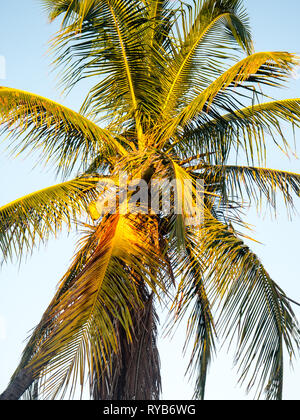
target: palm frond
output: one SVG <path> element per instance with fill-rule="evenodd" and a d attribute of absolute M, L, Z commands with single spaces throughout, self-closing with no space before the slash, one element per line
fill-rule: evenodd
<path fill-rule="evenodd" d="M 40 157 L 45 163 L 49 160 L 56 165 L 57 171 L 67 175 L 76 167 L 77 171 L 85 169 L 91 159 L 101 152 L 108 158 L 114 152 L 122 153 L 124 150 L 108 131 L 100 127 L 78 113 L 55 102 L 41 96 L 11 88 L 0 88 L 0 134 L 8 134 L 10 148 L 14 145 L 13 152 L 21 153 L 28 151 L 40 152 Z"/>
<path fill-rule="evenodd" d="M 149 52 L 153 54 L 153 48 L 158 48 L 161 52 L 163 51 L 168 52 L 172 47 L 172 43 L 170 40 L 171 36 L 170 35 L 171 29 L 176 18 L 175 16 L 176 12 L 172 6 L 170 0 L 143 0 L 147 11 L 147 17 L 150 21 L 150 25 L 147 32 L 145 41 L 149 48 Z"/>
<path fill-rule="evenodd" d="M 220 166 L 216 165 L 212 166 L 200 163 L 199 168 L 201 174 L 208 184 L 213 184 L 218 185 L 218 190 L 222 189 L 222 199 L 226 202 L 227 197 L 231 200 L 239 199 L 243 201 L 246 196 L 248 206 L 254 202 L 258 209 L 261 209 L 263 198 L 276 212 L 278 192 L 281 193 L 288 210 L 293 209 L 294 205 L 293 195 L 300 197 L 300 174 L 284 171 L 266 168 L 230 165 L 224 165 Z"/>
<path fill-rule="evenodd" d="M 57 8 L 50 3 L 50 14 L 52 18 L 63 12 L 64 16 L 64 28 L 53 42 L 53 47 L 58 55 L 56 61 L 65 68 L 65 76 L 62 81 L 66 86 L 71 87 L 79 81 L 86 77 L 97 77 L 97 84 L 91 89 L 82 109 L 85 113 L 92 109 L 93 115 L 105 112 L 106 118 L 121 121 L 124 114 L 135 121 L 136 133 L 141 142 L 143 135 L 140 119 L 142 109 L 146 112 L 148 103 L 151 108 L 151 100 L 155 100 L 155 94 L 156 90 L 153 86 L 153 81 L 148 76 L 146 52 L 143 43 L 145 26 L 147 22 L 146 9 L 143 3 L 137 0 L 132 0 L 125 2 L 118 0 L 108 0 L 101 2 L 93 0 L 87 0 L 83 2 L 69 2 L 69 7 Z M 119 111 L 117 116 L 114 111 L 117 103 Z M 75 55 L 78 59 L 73 60 Z"/>
<path fill-rule="evenodd" d="M 203 90 L 217 77 L 221 75 L 222 71 L 225 71 L 224 62 L 233 60 L 232 48 L 229 53 L 229 48 L 240 44 L 249 53 L 252 49 L 251 36 L 249 31 L 247 15 L 241 5 L 241 1 L 216 1 L 209 0 L 205 1 L 198 1 L 195 8 L 188 8 L 188 13 L 181 12 L 183 39 L 181 40 L 179 50 L 170 64 L 167 69 L 164 76 L 165 80 L 164 87 L 166 95 L 163 107 L 163 111 L 174 108 L 179 99 L 181 104 L 184 100 L 185 92 L 191 88 L 192 90 L 199 89 Z"/>
<path fill-rule="evenodd" d="M 299 349 L 300 330 L 294 313 L 286 296 L 280 288 L 271 278 L 257 256 L 226 226 L 216 220 L 208 216 L 203 232 L 203 251 L 207 252 L 208 278 L 211 283 L 209 290 L 209 295 L 214 297 L 214 302 L 220 302 L 220 317 L 217 323 L 217 331 L 222 331 L 224 337 L 232 343 L 236 340 L 237 346 L 235 361 L 238 366 L 241 382 L 248 380 L 248 392 L 255 386 L 259 398 L 264 392 L 267 399 L 282 399 L 283 358 L 285 350 L 291 359 L 295 354 L 295 347 Z"/>
<path fill-rule="evenodd" d="M 151 254 L 151 237 L 146 236 L 143 229 L 136 230 L 137 221 L 128 216 L 113 215 L 109 217 L 98 231 L 98 242 L 95 250 L 83 269 L 53 307 L 49 321 L 54 322 L 51 334 L 42 342 L 30 364 L 37 375 L 41 374 L 45 381 L 41 380 L 40 390 L 46 398 L 53 398 L 61 392 L 63 396 L 68 384 L 73 391 L 78 379 L 82 386 L 86 364 L 90 376 L 96 374 L 99 382 L 104 371 L 109 368 L 113 355 L 118 355 L 120 351 L 117 335 L 116 325 L 120 323 L 128 342 L 132 342 L 133 327 L 132 310 L 136 310 L 142 305 L 138 293 L 138 285 L 132 278 L 130 274 L 132 270 L 137 271 L 147 285 L 154 291 L 157 286 L 153 281 L 149 267 L 155 267 L 159 262 Z"/>
<path fill-rule="evenodd" d="M 184 144 L 188 145 L 188 153 L 191 154 L 191 149 L 197 154 L 203 154 L 203 158 L 209 157 L 208 161 L 214 161 L 217 165 L 223 163 L 227 158 L 232 149 L 235 149 L 236 153 L 244 153 L 249 163 L 257 160 L 263 162 L 266 160 L 267 143 L 267 136 L 271 136 L 276 145 L 285 153 L 289 153 L 291 147 L 281 127 L 281 122 L 287 122 L 293 127 L 299 127 L 300 99 L 291 99 L 267 102 L 251 106 L 219 116 L 206 123 L 200 118 L 187 127 L 182 134 L 181 147 L 184 151 Z M 283 140 L 280 145 L 279 139 Z"/>
<path fill-rule="evenodd" d="M 32 369 L 27 368 L 30 362 L 36 354 L 43 341 L 50 335 L 53 330 L 54 325 L 51 321 L 51 315 L 50 315 L 62 296 L 71 288 L 74 282 L 89 260 L 89 259 L 94 252 L 98 243 L 97 232 L 97 228 L 89 226 L 89 227 L 78 243 L 78 248 L 71 265 L 60 281 L 58 289 L 49 305 L 43 315 L 40 322 L 34 329 L 29 338 L 23 353 L 19 364 L 12 377 L 9 385 L 9 389 L 15 387 L 18 382 L 23 376 L 23 372 L 31 372 L 31 376 L 27 385 L 22 388 L 20 386 L 20 396 L 24 399 L 38 399 L 40 392 L 40 379 L 33 375 Z"/>
<path fill-rule="evenodd" d="M 217 335 L 214 318 L 212 312 L 212 306 L 206 291 L 205 276 L 206 268 L 195 249 L 198 245 L 198 237 L 195 242 L 195 233 L 189 230 L 186 236 L 186 248 L 184 253 L 179 262 L 176 254 L 176 261 L 174 269 L 176 277 L 180 279 L 175 300 L 173 304 L 173 311 L 175 315 L 175 323 L 182 319 L 189 310 L 192 303 L 193 305 L 188 318 L 187 333 L 185 347 L 187 350 L 191 341 L 193 340 L 192 352 L 188 368 L 191 378 L 196 374 L 196 378 L 194 398 L 204 400 L 205 394 L 207 375 L 216 347 L 215 348 Z"/>
<path fill-rule="evenodd" d="M 97 187 L 100 178 L 81 177 L 64 183 L 58 184 L 30 194 L 1 207 L 0 208 L 0 246 L 3 259 L 16 258 L 21 259 L 27 253 L 33 252 L 34 247 L 41 243 L 46 243 L 51 235 L 56 236 L 65 226 L 69 231 L 72 226 L 78 226 L 81 217 L 86 214 L 88 204 L 98 196 Z"/>
<path fill-rule="evenodd" d="M 225 92 L 228 87 L 233 87 L 237 88 L 250 81 L 263 84 L 271 84 L 277 86 L 285 78 L 290 74 L 293 68 L 298 62 L 294 55 L 284 52 L 262 52 L 255 53 L 238 62 L 214 81 L 209 87 L 202 91 L 196 92 L 194 99 L 189 102 L 175 118 L 167 123 L 167 127 L 163 126 L 164 135 L 163 138 L 168 140 L 175 132 L 179 126 L 184 128 L 188 124 L 189 124 L 202 113 L 207 114 L 215 99 L 221 92 Z"/>
<path fill-rule="evenodd" d="M 191 218 L 195 217 L 196 220 L 201 217 L 201 207 L 197 206 L 204 192 L 202 189 L 199 192 L 195 180 L 176 160 L 169 156 L 168 159 L 167 174 L 170 184 L 166 183 L 162 183 L 160 192 L 163 194 L 165 205 L 167 197 L 169 200 L 169 208 L 167 212 L 169 217 L 168 231 L 170 236 L 169 240 L 175 239 L 177 243 L 178 251 L 185 248 L 186 227 L 190 224 Z"/>

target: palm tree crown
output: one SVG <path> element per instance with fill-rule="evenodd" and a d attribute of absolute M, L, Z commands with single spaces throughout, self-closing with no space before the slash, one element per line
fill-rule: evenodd
<path fill-rule="evenodd" d="M 266 95 L 261 88 L 281 87 L 300 60 L 289 52 L 254 52 L 247 14 L 241 0 L 197 0 L 191 5 L 178 1 L 156 0 L 42 0 L 51 20 L 61 18 L 61 28 L 53 40 L 52 46 L 64 89 L 68 90 L 87 77 L 95 82 L 78 112 L 35 94 L 10 88 L 0 88 L 0 120 L 2 132 L 17 152 L 40 150 L 40 159 L 55 165 L 63 180 L 60 184 L 29 195 L 0 208 L 0 244 L 4 260 L 21 258 L 38 244 L 59 233 L 65 225 L 69 229 L 80 228 L 84 220 L 85 231 L 71 266 L 60 282 L 57 292 L 27 344 L 20 363 L 1 399 L 31 398 L 53 398 L 71 395 L 88 379 L 91 398 L 97 399 L 158 399 L 161 391 L 159 354 L 156 343 L 158 319 L 156 308 L 157 302 L 171 302 L 172 328 L 187 315 L 187 343 L 193 342 L 189 370 L 196 375 L 194 398 L 204 399 L 207 372 L 220 336 L 236 344 L 235 360 L 239 366 L 240 380 L 268 399 L 282 399 L 283 357 L 285 351 L 292 357 L 299 347 L 300 331 L 288 297 L 271 278 L 259 259 L 246 243 L 248 238 L 242 211 L 251 203 L 259 204 L 263 200 L 275 210 L 277 193 L 281 194 L 289 208 L 300 191 L 300 174 L 265 168 L 267 143 L 273 140 L 280 150 L 289 150 L 289 145 L 281 129 L 281 122 L 287 122 L 298 128 L 300 124 L 300 99 L 276 100 Z M 175 181 L 168 212 L 164 211 L 162 200 L 158 198 L 159 211 L 148 211 L 154 195 L 148 188 L 146 209 L 139 201 L 139 211 L 120 211 L 132 201 L 137 190 L 131 191 L 126 200 L 117 199 L 115 211 L 100 212 L 99 202 L 121 192 L 120 173 L 126 173 L 130 182 L 150 186 L 163 180 Z M 188 222 L 189 210 L 195 208 L 195 188 L 202 179 L 201 220 L 194 224 Z M 181 197 L 182 185 L 189 185 L 188 193 Z M 116 187 L 101 189 L 100 183 Z M 177 211 L 184 200 L 185 211 Z"/>

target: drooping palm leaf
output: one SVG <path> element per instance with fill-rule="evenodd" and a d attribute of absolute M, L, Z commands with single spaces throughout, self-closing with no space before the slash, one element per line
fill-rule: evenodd
<path fill-rule="evenodd" d="M 9 398 L 10 393 L 17 394 L 17 398 L 32 399 L 38 399 L 39 393 L 39 380 L 33 372 L 28 366 L 31 360 L 37 352 L 40 345 L 49 335 L 53 328 L 53 323 L 51 323 L 50 314 L 62 295 L 70 288 L 78 275 L 83 269 L 89 258 L 93 253 L 97 245 L 97 231 L 94 227 L 91 232 L 89 229 L 85 236 L 81 238 L 77 252 L 70 267 L 61 280 L 60 285 L 54 297 L 43 315 L 41 320 L 34 330 L 31 334 L 29 339 L 23 352 L 21 360 L 11 379 L 10 383 L 3 397 L 4 399 Z"/>
<path fill-rule="evenodd" d="M 214 354 L 216 349 L 216 341 L 217 337 L 216 332 L 215 321 L 212 312 L 212 306 L 206 291 L 205 276 L 206 268 L 195 249 L 198 245 L 198 237 L 192 230 L 187 234 L 185 254 L 179 264 L 178 260 L 175 265 L 175 274 L 180 278 L 180 282 L 178 286 L 177 295 L 173 307 L 176 322 L 181 319 L 190 311 L 188 319 L 187 332 L 185 346 L 187 350 L 193 339 L 192 352 L 188 369 L 192 378 L 196 374 L 194 398 L 204 400 L 205 394 L 207 375 Z M 190 305 L 194 305 L 191 310 Z"/>
<path fill-rule="evenodd" d="M 0 134 L 9 134 L 10 146 L 14 146 L 14 152 L 20 153 L 26 151 L 40 152 L 40 157 L 45 163 L 49 160 L 56 165 L 58 171 L 66 175 L 70 173 L 75 166 L 77 170 L 85 169 L 91 158 L 101 152 L 106 154 L 107 160 L 113 151 L 122 153 L 123 149 L 107 130 L 101 128 L 80 114 L 46 98 L 31 93 L 9 88 L 0 88 Z"/>
<path fill-rule="evenodd" d="M 222 115 L 221 114 L 216 118 L 204 123 L 202 119 L 197 120 L 184 130 L 181 142 L 186 143 L 197 153 L 203 153 L 203 158 L 210 157 L 209 161 L 218 164 L 224 163 L 232 149 L 236 151 L 244 154 L 249 162 L 253 162 L 257 160 L 263 163 L 266 159 L 266 153 L 268 145 L 267 140 L 267 136 L 271 136 L 274 141 L 278 145 L 281 150 L 289 152 L 290 146 L 281 128 L 281 122 L 286 122 L 295 127 L 299 127 L 299 123 L 300 99 L 293 99 L 267 102 L 251 106 Z M 283 141 L 279 143 L 280 138 Z"/>
<path fill-rule="evenodd" d="M 205 237 L 202 250 L 207 251 L 208 265 L 208 276 L 210 280 L 209 295 L 221 303 L 220 318 L 217 324 L 217 331 L 222 331 L 224 337 L 232 343 L 236 338 L 237 346 L 235 360 L 239 367 L 241 382 L 248 380 L 248 390 L 256 387 L 258 396 L 264 393 L 268 399 L 282 399 L 283 356 L 285 351 L 292 357 L 295 353 L 295 348 L 299 348 L 300 329 L 289 301 L 281 289 L 271 278 L 256 255 L 231 231 L 220 222 L 208 217 L 203 233 Z"/>
<path fill-rule="evenodd" d="M 77 226 L 80 220 L 86 213 L 87 208 L 90 202 L 98 198 L 97 185 L 101 178 L 82 177 L 76 179 L 52 186 L 28 195 L 14 201 L 4 206 L 0 207 L 0 245 L 3 259 L 6 260 L 13 257 L 22 258 L 27 252 L 31 253 L 35 247 L 40 243 L 46 243 L 52 235 L 56 236 L 65 227 L 69 230 L 73 227 Z"/>
<path fill-rule="evenodd" d="M 87 363 L 90 375 L 96 374 L 99 382 L 103 371 L 108 368 L 112 357 L 120 351 L 115 322 L 120 323 L 128 341 L 132 340 L 133 329 L 131 310 L 141 305 L 137 290 L 138 285 L 130 276 L 130 270 L 136 270 L 148 284 L 150 288 L 154 288 L 156 284 L 151 284 L 149 269 L 150 263 L 155 266 L 158 262 L 151 260 L 151 240 L 145 238 L 140 231 L 136 231 L 134 222 L 128 217 L 115 215 L 110 217 L 98 232 L 98 243 L 95 251 L 83 269 L 54 306 L 50 315 L 50 321 L 54 322 L 51 333 L 40 345 L 38 353 L 32 358 L 31 365 L 38 372 L 43 367 L 42 373 L 47 379 L 42 391 L 46 397 L 54 397 L 60 392 L 64 393 L 65 387 L 69 384 L 73 390 L 79 375 L 81 386 L 84 378 L 85 364 Z M 92 370 L 96 366 L 97 372 Z"/>
<path fill-rule="evenodd" d="M 254 202 L 260 210 L 263 198 L 275 211 L 278 194 L 280 191 L 288 210 L 293 209 L 294 205 L 294 197 L 300 195 L 300 174 L 267 168 L 229 165 L 218 166 L 218 165 L 211 166 L 203 164 L 200 170 L 204 178 L 211 183 L 215 183 L 224 187 L 222 191 L 222 196 L 225 202 L 227 196 L 233 200 L 238 197 L 243 201 L 245 196 L 249 205 Z"/>

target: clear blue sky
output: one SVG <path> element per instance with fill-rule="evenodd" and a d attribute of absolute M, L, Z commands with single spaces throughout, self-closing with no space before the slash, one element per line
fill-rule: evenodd
<path fill-rule="evenodd" d="M 58 281 L 67 268 L 74 249 L 75 238 L 72 234 L 69 238 L 64 236 L 57 241 L 51 241 L 46 249 L 42 248 L 19 267 L 12 265 L 3 265 L 0 275 L 0 391 L 4 389 L 17 364 L 26 339 L 30 331 L 39 320 L 43 312 L 53 295 Z M 59 97 L 54 76 L 50 71 L 50 59 L 47 53 L 47 42 L 57 29 L 56 23 L 49 25 L 38 0 L 2 1 L 0 7 L 0 55 L 6 58 L 6 80 L 0 80 L 0 85 L 31 91 L 61 102 L 77 111 L 84 96 L 80 90 L 74 91 L 68 99 Z M 261 258 L 272 277 L 286 292 L 292 298 L 300 302 L 299 248 L 300 216 L 295 216 L 293 222 L 287 221 L 286 214 L 283 210 L 274 222 L 268 216 L 258 217 L 254 211 L 249 214 L 249 222 L 256 226 L 255 237 L 264 244 L 251 246 Z M 300 4 L 299 0 L 245 0 L 249 12 L 257 51 L 284 50 L 300 54 L 300 28 L 299 24 Z M 9 159 L 4 152 L 4 146 L 0 144 L 0 205 L 32 191 L 51 185 L 55 180 L 53 172 L 40 167 L 33 170 L 32 159 Z M 184 378 L 185 364 L 181 362 L 183 335 L 179 334 L 176 339 L 163 341 L 161 348 L 164 399 L 189 399 L 192 394 L 192 388 Z M 207 399 L 243 399 L 248 398 L 243 390 L 236 386 L 236 377 L 232 368 L 232 360 L 225 350 L 220 351 L 210 371 L 207 392 Z M 290 371 L 288 360 L 286 364 L 284 399 L 300 399 L 300 360 L 294 364 L 294 371 Z M 268 156 L 268 166 L 300 173 L 300 161 L 295 159 L 290 161 L 272 149 Z M 278 91 L 277 98 L 300 97 L 300 78 L 291 81 L 289 89 Z M 297 133 L 297 142 L 300 147 L 300 129 Z M 296 306 L 295 310 L 300 320 L 300 311 Z M 297 207 L 300 214 L 300 199 Z"/>

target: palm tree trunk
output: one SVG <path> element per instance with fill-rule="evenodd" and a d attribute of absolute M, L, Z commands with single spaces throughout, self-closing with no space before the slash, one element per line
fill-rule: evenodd
<path fill-rule="evenodd" d="M 130 343 L 121 325 L 119 329 L 119 336 L 120 352 L 114 356 L 112 366 L 103 374 L 101 379 L 95 375 L 93 383 L 93 391 L 92 396 L 94 400 L 158 400 L 160 395 L 161 389 L 160 363 L 156 340 L 157 333 L 156 324 L 158 320 L 153 304 L 153 295 L 144 296 L 144 308 L 132 314 L 134 326 L 132 333 L 133 337 Z"/>
<path fill-rule="evenodd" d="M 12 380 L 5 391 L 0 395 L 0 400 L 17 400 L 21 398 L 21 397 L 24 393 L 34 381 L 34 378 L 31 371 L 28 369 L 23 368 L 25 369 L 20 370 Z"/>

